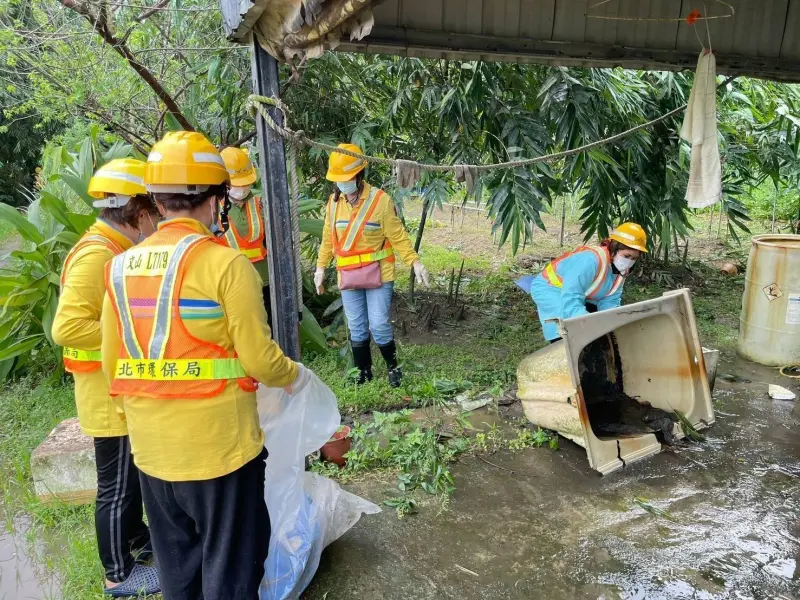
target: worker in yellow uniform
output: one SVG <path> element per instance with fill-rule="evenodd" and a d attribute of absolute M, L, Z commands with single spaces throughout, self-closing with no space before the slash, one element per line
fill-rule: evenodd
<path fill-rule="evenodd" d="M 219 204 L 226 198 L 229 176 L 219 152 L 200 132 L 170 132 L 152 147 L 145 171 L 145 184 L 164 218 L 155 234 L 143 243 L 114 258 L 106 268 L 106 294 L 103 310 L 103 368 L 110 382 L 110 393 L 124 405 L 134 458 L 141 474 L 142 489 L 164 600 L 225 600 L 256 598 L 268 551 L 270 523 L 264 496 L 266 452 L 256 406 L 257 383 L 295 393 L 308 381 L 306 369 L 286 357 L 271 337 L 261 299 L 261 280 L 246 256 L 217 242 L 210 229 L 217 229 Z"/>
<path fill-rule="evenodd" d="M 144 162 L 132 159 L 116 159 L 101 167 L 90 180 L 88 192 L 95 200 L 93 205 L 101 210 L 99 218 L 80 239 L 67 256 L 62 270 L 60 298 L 52 328 L 54 342 L 62 346 L 65 368 L 74 376 L 77 411 L 82 432 L 93 438 L 97 472 L 97 492 L 95 510 L 95 523 L 99 554 L 105 573 L 105 592 L 113 596 L 125 596 L 143 589 L 151 595 L 159 591 L 155 567 L 140 564 L 152 558 L 149 530 L 143 521 L 143 509 L 138 470 L 133 463 L 125 418 L 110 399 L 108 385 L 101 369 L 101 313 L 105 288 L 103 282 L 105 263 L 154 233 L 159 214 L 148 196 L 143 183 Z"/>
<path fill-rule="evenodd" d="M 417 282 L 429 285 L 429 275 L 413 248 L 391 198 L 381 190 L 370 185 L 364 180 L 365 160 L 333 151 L 330 156 L 326 178 L 337 186 L 328 202 L 314 280 L 318 294 L 324 292 L 325 269 L 335 256 L 339 284 L 350 333 L 354 362 L 359 371 L 358 383 L 362 384 L 373 379 L 370 343 L 371 334 L 387 365 L 389 379 L 391 387 L 400 387 L 402 374 L 398 363 L 390 312 L 395 276 L 395 261 L 397 256 L 413 267 Z M 361 154 L 360 148 L 352 144 L 339 144 L 339 148 Z"/>
<path fill-rule="evenodd" d="M 238 250 L 247 257 L 256 269 L 263 283 L 262 292 L 263 302 L 268 315 L 269 324 L 270 301 L 269 282 L 269 269 L 267 259 L 266 236 L 261 199 L 252 193 L 252 187 L 256 180 L 256 171 L 247 153 L 239 148 L 227 147 L 220 152 L 231 179 L 229 191 L 230 206 L 228 212 L 229 227 L 220 240 L 230 247 Z"/>

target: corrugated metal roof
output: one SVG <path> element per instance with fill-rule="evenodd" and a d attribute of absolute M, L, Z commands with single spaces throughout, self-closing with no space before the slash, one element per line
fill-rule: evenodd
<path fill-rule="evenodd" d="M 708 46 L 708 33 L 716 55 L 719 72 L 744 74 L 788 81 L 800 81 L 800 0 L 725 0 L 735 11 L 735 16 L 687 24 L 685 17 L 695 8 L 713 15 L 725 15 L 730 11 L 723 3 L 712 0 L 615 0 L 603 3 L 599 0 L 388 0 L 372 7 L 375 21 L 371 34 L 359 42 L 342 43 L 338 50 L 435 58 L 496 60 L 577 66 L 622 66 L 632 68 L 670 69 L 694 68 L 702 41 Z M 245 10 L 246 18 L 234 37 L 241 36 L 253 17 Z M 250 4 L 250 0 L 220 0 L 231 5 Z M 273 0 L 254 0 L 252 11 Z"/>

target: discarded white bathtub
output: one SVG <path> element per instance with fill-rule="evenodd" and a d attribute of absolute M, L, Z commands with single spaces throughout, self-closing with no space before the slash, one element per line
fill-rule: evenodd
<path fill-rule="evenodd" d="M 523 359 L 518 368 L 518 394 L 528 419 L 544 428 L 554 430 L 586 449 L 590 466 L 605 475 L 660 451 L 662 445 L 654 433 L 621 434 L 617 435 L 597 434 L 600 406 L 609 406 L 600 396 L 610 390 L 669 413 L 681 412 L 696 429 L 706 428 L 714 422 L 709 378 L 688 289 L 665 293 L 662 297 L 561 321 L 562 340 Z M 679 423 L 669 423 L 670 434 L 679 439 L 685 436 Z M 718 352 L 707 350 L 710 368 L 715 372 Z"/>

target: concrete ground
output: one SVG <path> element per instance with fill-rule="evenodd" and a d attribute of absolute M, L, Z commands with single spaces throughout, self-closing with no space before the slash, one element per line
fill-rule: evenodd
<path fill-rule="evenodd" d="M 393 510 L 365 518 L 325 551 L 315 579 L 303 597 L 307 600 L 371 599 L 561 599 L 800 598 L 800 407 L 795 403 L 768 399 L 767 383 L 778 383 L 799 392 L 797 384 L 770 369 L 739 360 L 720 365 L 715 397 L 716 423 L 707 432 L 708 442 L 674 448 L 604 478 L 589 469 L 583 449 L 563 439 L 559 452 L 543 448 L 514 453 L 500 452 L 488 458 L 496 467 L 472 456 L 454 466 L 457 489 L 448 510 L 441 512 L 435 502 L 422 507 L 419 514 L 398 520 Z M 351 490 L 379 504 L 394 485 L 390 479 L 349 485 Z M 665 517 L 652 514 L 633 501 L 636 497 L 669 514 Z"/>

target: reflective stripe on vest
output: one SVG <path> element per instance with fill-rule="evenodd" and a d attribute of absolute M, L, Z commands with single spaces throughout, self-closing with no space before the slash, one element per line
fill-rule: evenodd
<path fill-rule="evenodd" d="M 248 231 L 246 236 L 240 235 L 233 222 L 230 221 L 228 230 L 225 232 L 224 239 L 227 245 L 232 248 L 238 250 L 248 258 L 251 262 L 257 262 L 265 258 L 267 253 L 264 244 L 264 237 L 265 233 L 263 217 L 259 208 L 258 198 L 254 197 L 250 197 L 245 204 L 245 208 L 248 226 Z"/>
<path fill-rule="evenodd" d="M 543 278 L 552 285 L 558 288 L 562 288 L 563 284 L 563 278 L 556 272 L 556 267 L 562 260 L 580 252 L 587 251 L 592 251 L 597 258 L 599 267 L 595 277 L 590 285 L 585 292 L 586 298 L 596 300 L 598 293 L 604 282 L 610 268 L 610 259 L 607 250 L 602 247 L 583 246 L 566 253 L 550 262 L 545 268 L 542 273 Z M 610 296 L 617 291 L 624 281 L 624 277 L 617 275 L 611 289 L 606 296 Z"/>
<path fill-rule="evenodd" d="M 115 379 L 127 379 L 179 381 L 235 379 L 247 377 L 239 360 L 235 358 L 222 358 L 218 359 L 119 359 L 116 364 Z"/>
<path fill-rule="evenodd" d="M 617 275 L 611 289 L 606 296 L 611 296 L 618 291 L 624 282 L 625 278 L 621 275 Z"/>
<path fill-rule="evenodd" d="M 206 236 L 194 233 L 180 239 L 175 246 L 143 245 L 115 258 L 111 264 L 109 286 L 120 322 L 125 355 L 116 361 L 115 380 L 174 381 L 223 380 L 245 378 L 244 370 L 237 358 L 172 358 L 164 356 L 175 318 L 180 319 L 180 315 L 175 316 L 176 296 L 179 292 L 177 283 L 187 254 L 201 243 L 210 239 Z M 160 276 L 161 280 L 156 297 L 151 331 L 146 356 L 137 337 L 125 277 L 149 277 Z"/>
<path fill-rule="evenodd" d="M 337 206 L 332 197 L 329 202 L 328 211 L 329 223 L 332 239 L 332 243 L 338 269 L 349 269 L 367 265 L 382 260 L 394 261 L 394 252 L 390 243 L 386 242 L 385 247 L 378 250 L 362 253 L 351 251 L 356 243 L 360 239 L 369 220 L 376 209 L 383 194 L 382 190 L 371 188 L 368 196 L 356 213 L 351 213 L 350 219 L 343 235 L 344 242 L 340 242 L 337 227 Z"/>
<path fill-rule="evenodd" d="M 68 347 L 64 347 L 62 351 L 63 362 L 67 372 L 73 373 L 88 373 L 96 371 L 102 367 L 100 350 L 92 351 L 86 351 Z M 113 240 L 98 234 L 85 235 L 77 242 L 66 256 L 62 270 L 59 287 L 63 290 L 69 265 L 77 252 L 88 246 L 95 245 L 100 245 L 111 251 L 115 256 L 123 252 L 122 247 Z"/>
<path fill-rule="evenodd" d="M 148 346 L 148 358 L 160 358 L 171 323 L 171 306 L 174 299 L 176 277 L 178 273 L 178 267 L 187 251 L 207 237 L 199 234 L 192 234 L 183 238 L 173 247 L 154 247 L 134 248 L 125 254 L 115 258 L 112 264 L 112 275 L 111 280 L 121 318 L 123 344 L 128 355 L 134 359 L 144 359 L 144 353 L 135 334 L 134 321 L 127 295 L 127 289 L 125 285 L 126 269 L 128 276 L 162 276 L 154 314 L 154 322 Z"/>
<path fill-rule="evenodd" d="M 100 362 L 102 359 L 101 351 L 88 351 L 67 347 L 63 347 L 62 354 L 63 358 L 75 361 L 88 362 Z"/>
<path fill-rule="evenodd" d="M 370 264 L 377 261 L 386 259 L 393 256 L 394 254 L 393 248 L 385 248 L 379 251 L 370 253 L 348 256 L 337 256 L 336 263 L 338 268 L 345 267 L 351 267 L 355 265 Z"/>
<path fill-rule="evenodd" d="M 86 351 L 67 347 L 63 347 L 62 354 L 64 365 L 67 372 L 74 373 L 88 373 L 98 371 L 102 366 L 102 355 L 100 351 Z"/>

